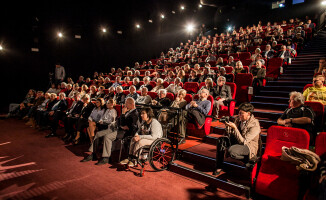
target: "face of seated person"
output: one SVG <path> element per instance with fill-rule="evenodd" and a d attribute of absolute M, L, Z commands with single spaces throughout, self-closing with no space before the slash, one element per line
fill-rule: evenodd
<path fill-rule="evenodd" d="M 146 112 L 144 111 L 142 111 L 141 114 L 142 121 L 148 121 L 149 119 L 149 118 Z"/>
<path fill-rule="evenodd" d="M 249 120 L 249 119 L 251 115 L 251 113 L 250 112 L 246 112 L 242 110 L 241 111 L 240 109 L 239 114 L 240 121 L 245 121 Z"/>

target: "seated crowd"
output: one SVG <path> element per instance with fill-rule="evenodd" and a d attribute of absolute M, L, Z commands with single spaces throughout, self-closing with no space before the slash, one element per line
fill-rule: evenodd
<path fill-rule="evenodd" d="M 213 109 L 212 118 L 221 119 L 220 106 L 228 106 L 232 100 L 231 88 L 226 82 L 234 82 L 237 74 L 246 73 L 252 73 L 253 79 L 254 94 L 259 93 L 268 69 L 268 60 L 274 57 L 282 58 L 284 63 L 290 63 L 296 51 L 302 49 L 306 39 L 305 28 L 315 28 L 309 24 L 291 20 L 287 23 L 262 26 L 261 22 L 255 25 L 219 35 L 198 37 L 194 42 L 181 43 L 176 49 L 170 48 L 167 53 L 162 52 L 159 58 L 140 64 L 136 62 L 132 68 L 119 69 L 111 68 L 111 72 L 106 74 L 95 72 L 92 78 L 85 78 L 81 75 L 75 84 L 72 79 L 68 78 L 66 83 L 53 84 L 46 92 L 30 90 L 22 103 L 17 107 L 10 108 L 10 115 L 15 116 L 28 120 L 27 124 L 35 128 L 44 129 L 50 128 L 51 132 L 46 137 L 56 136 L 56 132 L 59 126 L 64 124 L 65 134 L 63 140 L 68 144 L 72 143 L 76 145 L 83 141 L 89 140 L 91 154 L 83 159 L 82 162 L 98 160 L 97 155 L 100 144 L 100 138 L 104 139 L 101 159 L 95 164 L 100 165 L 108 163 L 111 155 L 113 141 L 127 139 L 129 146 L 129 156 L 120 163 L 134 166 L 136 153 L 142 146 L 149 145 L 156 139 L 164 136 L 162 126 L 172 121 L 174 130 L 179 134 L 181 143 L 185 143 L 187 123 L 192 123 L 199 129 L 203 127 L 208 114 L 212 107 L 208 97 L 213 97 Z M 314 122 L 315 114 L 310 107 L 304 105 L 305 101 L 317 101 L 326 106 L 326 95 L 324 71 L 326 65 L 324 57 L 313 79 L 313 85 L 302 93 L 293 91 L 290 95 L 289 107 L 276 122 L 280 125 L 305 129 L 310 133 L 311 138 L 315 138 Z M 234 122 L 226 122 L 230 140 L 227 150 L 231 157 L 238 159 L 254 159 L 257 155 L 259 138 L 261 130 L 259 122 L 253 115 L 254 107 L 249 103 L 244 103 L 239 106 L 239 113 Z M 214 174 L 220 173 L 225 149 L 221 149 L 218 144 Z M 198 92 L 186 91 L 183 85 L 187 82 L 197 82 L 203 85 Z M 245 68 L 239 55 L 248 51 L 251 47 L 255 47 L 250 57 L 244 59 L 249 63 Z M 180 116 L 177 121 L 173 109 L 181 109 Z M 219 144 L 223 143 L 223 139 L 219 139 Z M 189 93 L 192 99 L 186 98 Z M 266 47 L 261 51 L 262 46 Z"/>

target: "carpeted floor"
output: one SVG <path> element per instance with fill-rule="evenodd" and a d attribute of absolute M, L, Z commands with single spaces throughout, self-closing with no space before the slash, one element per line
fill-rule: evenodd
<path fill-rule="evenodd" d="M 176 199 L 180 200 L 185 199 L 235 199 L 234 195 L 221 191 L 214 193 L 205 191 L 205 185 L 178 175 L 168 171 L 158 172 L 153 172 L 149 166 L 145 167 L 149 170 L 144 177 L 139 177 L 135 174 L 140 170 L 131 168 L 131 171 L 121 171 L 121 169 L 117 164 L 112 165 L 98 166 L 94 165 L 95 162 L 79 163 L 87 150 L 87 145 L 73 146 L 67 146 L 58 138 L 52 138 L 46 139 L 44 136 L 48 133 L 35 130 L 24 125 L 22 121 L 11 119 L 0 120 L 0 199 Z"/>

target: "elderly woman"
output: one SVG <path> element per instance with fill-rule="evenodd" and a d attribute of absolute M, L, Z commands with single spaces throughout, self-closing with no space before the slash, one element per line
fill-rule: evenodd
<path fill-rule="evenodd" d="M 106 101 L 110 99 L 113 99 L 115 95 L 115 88 L 111 86 L 108 90 L 109 90 L 108 94 L 105 95 L 104 98 Z"/>
<path fill-rule="evenodd" d="M 107 101 L 106 106 L 106 110 L 104 107 L 104 101 L 101 97 L 99 100 L 103 105 L 102 109 L 98 107 L 93 110 L 89 118 L 89 126 L 87 129 L 87 130 L 91 144 L 93 142 L 95 130 L 97 130 L 99 131 L 107 129 L 109 124 L 115 120 L 117 116 L 117 113 L 115 109 L 114 110 L 115 102 L 115 101 L 111 99 L 112 100 Z M 99 115 L 103 112 L 99 120 L 95 120 L 93 119 L 94 117 L 93 113 L 94 111 L 98 111 L 100 112 L 96 114 Z"/>
<path fill-rule="evenodd" d="M 116 101 L 116 104 L 123 104 L 125 101 L 126 96 L 123 91 L 122 86 L 117 86 L 116 88 L 116 92 L 113 99 Z"/>
<path fill-rule="evenodd" d="M 245 68 L 244 70 L 243 65 L 241 61 L 237 61 L 235 66 L 234 73 L 235 75 L 239 73 L 246 73 Z"/>
<path fill-rule="evenodd" d="M 154 118 L 154 114 L 152 109 L 150 108 L 143 108 L 141 112 L 141 116 L 142 122 L 138 130 L 135 135 L 132 139 L 130 144 L 129 153 L 129 158 L 124 160 L 119 163 L 123 164 L 127 164 L 129 166 L 134 166 L 137 164 L 135 158 L 137 156 L 138 152 L 141 148 L 142 147 L 146 145 L 151 145 L 154 141 L 155 140 L 162 137 L 163 136 L 163 132 L 161 124 Z"/>
<path fill-rule="evenodd" d="M 153 92 L 157 92 L 161 89 L 164 89 L 163 83 L 163 79 L 159 78 L 158 80 L 157 78 L 156 86 L 150 91 Z"/>
<path fill-rule="evenodd" d="M 69 98 L 73 98 L 76 93 L 79 93 L 79 86 L 77 82 L 76 84 L 74 84 L 72 89 L 68 95 L 66 96 Z"/>
<path fill-rule="evenodd" d="M 90 89 L 89 93 L 88 93 L 91 99 L 95 99 L 97 95 L 97 91 L 96 86 L 92 85 L 90 88 Z"/>
<path fill-rule="evenodd" d="M 214 96 L 215 95 L 215 91 L 214 84 L 212 78 L 207 78 L 205 81 L 205 86 L 201 87 L 208 90 L 210 95 Z"/>
<path fill-rule="evenodd" d="M 227 127 L 226 129 L 228 136 L 219 138 L 217 144 L 216 165 L 214 170 L 213 175 L 218 175 L 222 170 L 222 165 L 224 160 L 225 150 L 225 145 L 221 145 L 224 143 L 231 144 L 227 149 L 228 155 L 229 153 L 232 158 L 240 160 L 245 159 L 251 159 L 256 158 L 259 146 L 258 144 L 261 130 L 259 122 L 253 115 L 254 108 L 252 104 L 248 103 L 243 103 L 238 107 L 239 115 L 235 118 L 235 122 L 225 122 Z"/>
<path fill-rule="evenodd" d="M 148 91 L 152 90 L 153 88 L 150 83 L 150 77 L 146 76 L 145 76 L 143 80 L 144 80 L 144 84 L 140 86 L 139 90 L 141 91 L 142 88 L 145 87 L 149 90 Z"/>

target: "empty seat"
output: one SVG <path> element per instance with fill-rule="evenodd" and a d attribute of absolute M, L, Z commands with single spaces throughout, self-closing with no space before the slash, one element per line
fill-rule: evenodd
<path fill-rule="evenodd" d="M 238 73 L 236 76 L 235 84 L 237 85 L 236 92 L 236 98 L 237 102 L 249 102 L 251 99 L 251 95 L 248 95 L 248 88 L 252 86 L 253 79 L 253 75 L 250 73 Z"/>
<path fill-rule="evenodd" d="M 293 164 L 280 160 L 282 153 L 282 146 L 290 147 L 289 148 L 293 146 L 304 149 L 308 149 L 309 145 L 309 134 L 306 130 L 302 129 L 286 127 L 276 126 L 272 126 L 268 129 L 266 145 L 265 151 L 262 157 L 260 170 L 259 170 L 256 182 L 255 188 L 257 193 L 268 197 L 274 199 L 298 199 L 300 187 L 299 189 L 299 172 Z"/>
<path fill-rule="evenodd" d="M 194 93 L 196 94 L 198 92 L 199 88 L 199 83 L 197 82 L 185 82 L 184 87 L 183 87 L 187 92 L 188 93 Z"/>
<path fill-rule="evenodd" d="M 239 55 L 239 59 L 242 61 L 250 58 L 251 57 L 251 53 L 249 52 L 240 52 Z"/>
<path fill-rule="evenodd" d="M 276 78 L 275 79 L 280 75 L 280 71 L 283 64 L 283 59 L 278 57 L 274 57 L 276 58 L 271 58 L 268 60 L 266 73 L 266 77 Z"/>

